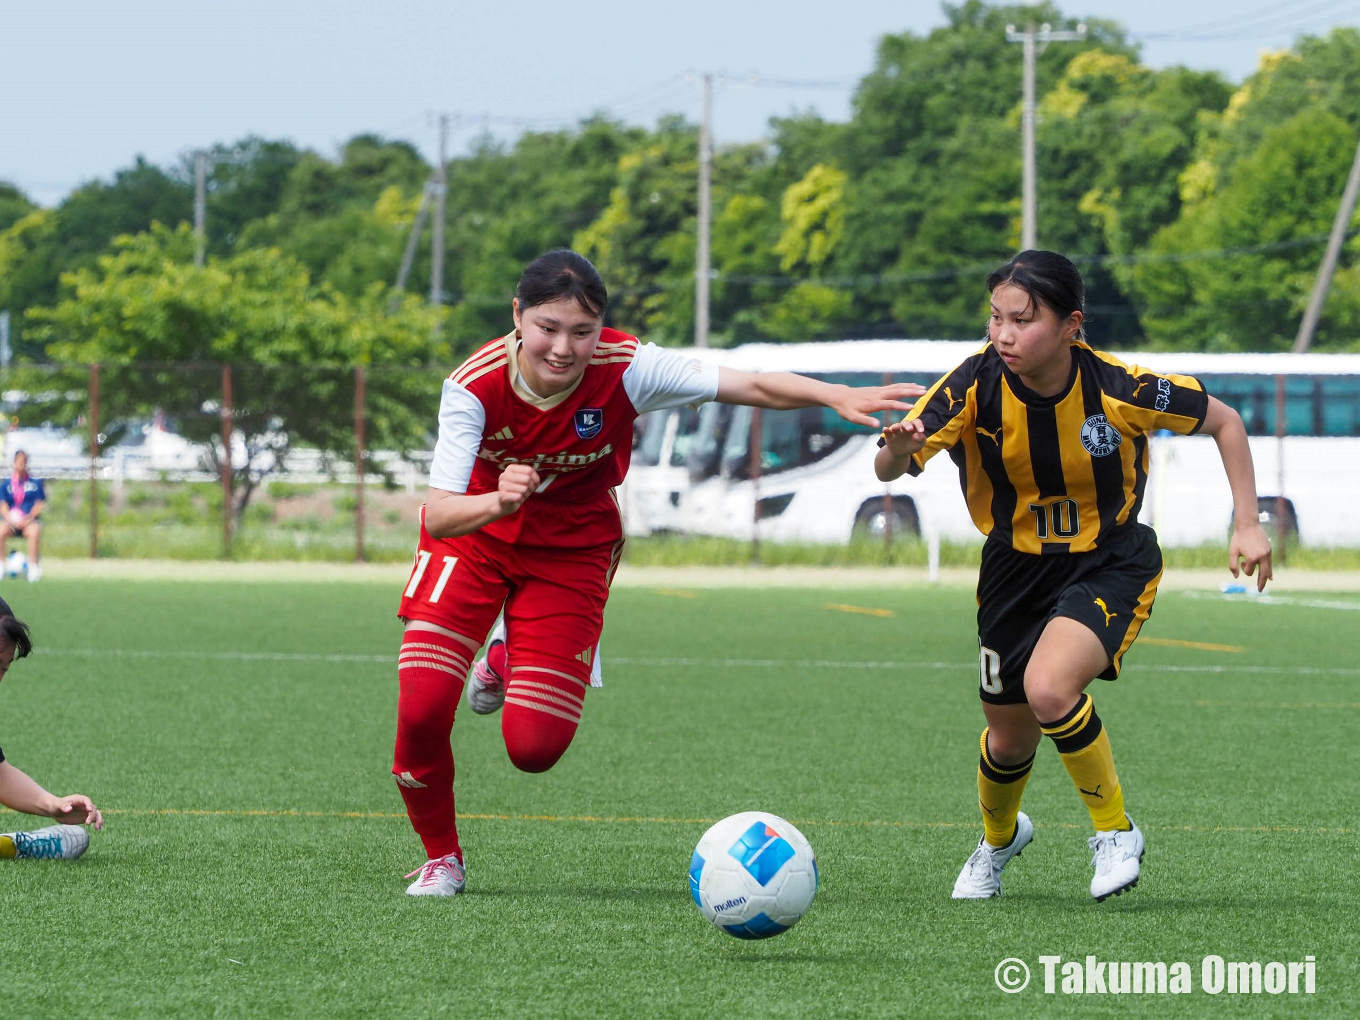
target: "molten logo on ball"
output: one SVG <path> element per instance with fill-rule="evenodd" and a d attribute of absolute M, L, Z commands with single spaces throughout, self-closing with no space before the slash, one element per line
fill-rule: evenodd
<path fill-rule="evenodd" d="M 689 882 L 692 897 L 706 919 L 729 934 L 746 939 L 761 939 L 783 933 L 804 915 L 813 900 L 819 879 L 815 855 L 803 835 L 786 820 L 763 812 L 747 812 L 729 817 L 713 826 L 702 837 L 691 859 Z"/>

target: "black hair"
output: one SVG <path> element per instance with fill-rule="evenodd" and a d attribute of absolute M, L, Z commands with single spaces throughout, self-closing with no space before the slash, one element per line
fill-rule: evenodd
<path fill-rule="evenodd" d="M 28 625 L 11 615 L 0 617 L 0 630 L 6 639 L 13 642 L 15 646 L 15 658 L 23 658 L 32 652 L 32 643 Z"/>
<path fill-rule="evenodd" d="M 564 299 L 574 300 L 585 312 L 603 319 L 607 307 L 608 299 L 606 287 L 596 268 L 583 256 L 569 249 L 559 248 L 542 254 L 526 267 L 521 276 L 516 289 L 521 315 L 527 308 Z"/>
<path fill-rule="evenodd" d="M 1043 250 L 1025 250 L 986 277 L 987 288 L 990 294 L 1000 285 L 1011 284 L 1025 291 L 1033 302 L 1040 303 L 1053 310 L 1061 321 L 1077 310 L 1085 314 L 1085 298 L 1084 283 L 1077 267 L 1067 258 L 1059 253 Z M 1084 324 L 1079 334 L 1084 338 Z"/>

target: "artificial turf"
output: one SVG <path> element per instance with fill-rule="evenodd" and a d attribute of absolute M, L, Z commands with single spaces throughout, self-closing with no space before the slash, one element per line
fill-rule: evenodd
<path fill-rule="evenodd" d="M 557 768 L 540 777 L 516 773 L 502 748 L 498 720 L 461 711 L 454 737 L 468 891 L 450 900 L 409 900 L 402 876 L 424 860 L 389 773 L 395 721 L 396 592 L 383 584 L 182 583 L 52 579 L 0 591 L 33 627 L 37 650 L 0 684 L 0 747 L 53 792 L 87 792 L 106 810 L 107 825 L 80 862 L 0 861 L 0 1007 L 5 1015 L 135 1017 L 1144 1016 L 1352 1016 L 1360 969 L 1356 940 L 1360 692 L 1360 596 L 1295 596 L 1278 601 L 1165 591 L 1119 682 L 1094 686 L 1131 811 L 1149 840 L 1141 884 L 1099 906 L 1089 898 L 1089 820 L 1051 746 L 1041 748 L 1023 806 L 1037 824 L 1035 843 L 1006 871 L 1002 899 L 955 904 L 948 891 L 980 832 L 974 780 L 980 727 L 972 592 L 955 587 L 868 591 L 620 589 L 611 601 L 604 639 L 605 689 L 590 693 L 577 741 Z M 822 885 L 807 918 L 776 940 L 742 943 L 706 924 L 689 898 L 686 872 L 693 844 L 714 819 L 756 808 L 794 820 L 817 849 Z M 1195 990 L 1185 995 L 1045 995 L 1040 955 L 1083 961 L 1091 953 L 1101 961 L 1189 961 Z M 1230 961 L 1315 961 L 1316 994 L 1209 995 L 1201 986 L 1201 960 L 1212 953 Z M 1034 980 L 1016 996 L 997 990 L 993 969 L 1008 956 L 1027 962 Z M 42 822 L 0 812 L 0 831 Z"/>

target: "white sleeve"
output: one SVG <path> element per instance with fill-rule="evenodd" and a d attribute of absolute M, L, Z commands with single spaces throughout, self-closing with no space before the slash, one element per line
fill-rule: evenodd
<path fill-rule="evenodd" d="M 624 373 L 622 379 L 626 394 L 639 414 L 661 409 L 706 402 L 716 398 L 718 390 L 718 366 L 651 343 L 640 344 L 632 362 Z"/>
<path fill-rule="evenodd" d="M 439 416 L 439 433 L 430 468 L 429 487 L 457 493 L 466 493 L 477 452 L 481 447 L 486 417 L 482 403 L 462 385 L 446 379 L 443 386 Z"/>

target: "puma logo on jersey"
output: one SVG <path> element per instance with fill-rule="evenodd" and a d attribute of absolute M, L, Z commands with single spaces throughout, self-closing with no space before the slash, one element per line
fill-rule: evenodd
<path fill-rule="evenodd" d="M 1103 796 L 1099 792 L 1103 784 L 1098 784 L 1094 791 L 1089 791 L 1083 788 L 1079 787 L 1079 791 L 1081 794 L 1097 798 L 1103 800 Z"/>
<path fill-rule="evenodd" d="M 962 398 L 954 398 L 950 387 L 944 387 L 943 392 L 949 401 L 949 405 L 948 410 L 952 412 L 952 409 L 955 404 L 963 402 Z"/>
<path fill-rule="evenodd" d="M 1097 598 L 1093 601 L 1102 611 L 1105 617 L 1105 621 L 1107 629 L 1111 619 L 1117 617 L 1119 614 L 1110 612 L 1102 598 Z"/>
<path fill-rule="evenodd" d="M 394 777 L 397 783 L 405 788 L 414 789 L 425 789 L 426 785 L 416 780 L 412 775 L 410 771 L 406 771 Z"/>
<path fill-rule="evenodd" d="M 993 441 L 999 449 L 1000 443 L 999 436 L 1003 427 L 999 426 L 995 431 L 989 431 L 980 427 L 976 427 L 976 432 L 987 437 Z"/>
<path fill-rule="evenodd" d="M 488 441 L 506 441 L 514 438 L 511 430 L 508 426 L 491 436 L 487 437 Z"/>
<path fill-rule="evenodd" d="M 1131 399 L 1136 399 L 1140 390 L 1147 385 L 1147 381 L 1140 381 L 1135 388 L 1131 396 Z"/>

